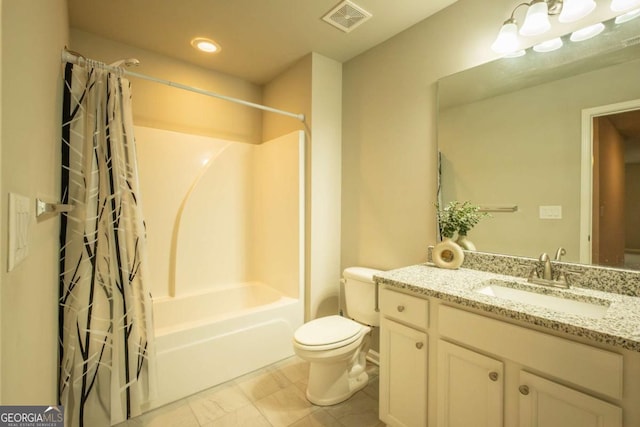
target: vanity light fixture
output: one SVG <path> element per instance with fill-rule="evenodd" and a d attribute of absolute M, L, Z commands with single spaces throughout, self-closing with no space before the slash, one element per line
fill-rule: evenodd
<path fill-rule="evenodd" d="M 577 42 L 586 40 L 596 36 L 602 32 L 605 28 L 605 25 L 602 23 L 596 23 L 598 24 L 591 25 L 576 31 L 571 34 L 570 39 L 573 42 Z"/>
<path fill-rule="evenodd" d="M 515 21 L 513 17 L 505 21 L 499 32 L 498 36 L 492 45 L 492 50 L 497 53 L 504 54 L 509 54 L 517 50 L 519 45 L 518 37 L 517 33 L 518 29 Z"/>
<path fill-rule="evenodd" d="M 515 51 L 504 55 L 505 58 L 515 58 L 523 56 L 527 53 L 526 52 L 524 49 L 520 49 L 520 50 Z"/>
<path fill-rule="evenodd" d="M 627 22 L 640 16 L 640 9 L 636 9 L 619 16 L 615 18 L 615 24 L 621 24 Z"/>
<path fill-rule="evenodd" d="M 619 12 L 630 11 L 628 10 L 640 7 L 640 0 L 613 0 L 610 7 L 612 11 Z"/>
<path fill-rule="evenodd" d="M 220 45 L 214 41 L 210 39 L 201 37 L 197 37 L 191 40 L 191 45 L 195 48 L 201 51 L 208 53 L 218 53 L 221 49 Z"/>
<path fill-rule="evenodd" d="M 512 11 L 511 15 L 503 24 L 495 41 L 492 45 L 492 49 L 497 53 L 506 54 L 513 52 L 519 49 L 518 33 L 523 36 L 534 36 L 542 34 L 549 30 L 552 26 L 548 16 L 559 15 L 558 20 L 563 23 L 573 22 L 583 18 L 589 14 L 595 9 L 596 5 L 594 0 L 531 0 L 531 2 L 518 4 Z M 528 7 L 524 21 L 519 29 L 515 17 L 516 10 L 523 6 Z M 640 0 L 615 0 L 613 1 L 640 2 Z"/>
<path fill-rule="evenodd" d="M 558 22 L 564 23 L 575 22 L 587 16 L 595 9 L 596 5 L 595 0 L 564 0 L 563 2 L 562 9 L 558 17 Z"/>
<path fill-rule="evenodd" d="M 529 7 L 526 14 L 525 19 L 518 33 L 525 36 L 533 36 L 543 34 L 551 28 L 551 24 L 549 20 L 549 7 L 545 0 L 535 0 L 528 4 Z"/>
<path fill-rule="evenodd" d="M 549 52 L 556 50 L 563 46 L 562 38 L 558 37 L 557 38 L 551 39 L 533 46 L 533 50 L 540 53 Z"/>

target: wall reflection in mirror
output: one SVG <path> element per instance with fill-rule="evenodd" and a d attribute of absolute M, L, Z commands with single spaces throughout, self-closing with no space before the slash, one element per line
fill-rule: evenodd
<path fill-rule="evenodd" d="M 439 83 L 438 141 L 440 155 L 440 202 L 445 204 L 452 200 L 467 201 L 486 207 L 519 206 L 516 212 L 497 212 L 480 223 L 468 236 L 480 251 L 534 257 L 544 252 L 553 254 L 560 246 L 566 249 L 565 261 L 597 264 L 623 268 L 640 269 L 640 113 L 632 111 L 640 109 L 640 18 L 621 24 L 609 21 L 605 32 L 597 38 L 578 43 L 566 42 L 562 50 L 546 53 L 528 51 L 525 57 L 500 59 L 441 79 Z"/>

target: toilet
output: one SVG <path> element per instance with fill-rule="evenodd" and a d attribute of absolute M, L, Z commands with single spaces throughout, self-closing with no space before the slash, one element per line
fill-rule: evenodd
<path fill-rule="evenodd" d="M 293 347 L 297 356 L 311 363 L 306 394 L 308 400 L 315 405 L 324 406 L 332 405 L 342 402 L 367 385 L 368 375 L 365 370 L 372 328 L 379 326 L 379 315 L 376 309 L 376 287 L 372 277 L 381 271 L 362 267 L 351 267 L 344 270 L 343 277 L 345 299 L 346 317 L 335 315 L 315 319 L 299 327 L 294 334 Z"/>

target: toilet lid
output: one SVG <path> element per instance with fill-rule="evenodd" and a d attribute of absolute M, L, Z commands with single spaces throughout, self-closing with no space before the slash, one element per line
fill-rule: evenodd
<path fill-rule="evenodd" d="M 324 317 L 313 320 L 303 325 L 297 329 L 294 335 L 294 339 L 301 344 L 310 346 L 317 345 L 325 345 L 344 341 L 357 335 L 362 330 L 362 325 L 350 319 L 337 315 Z"/>

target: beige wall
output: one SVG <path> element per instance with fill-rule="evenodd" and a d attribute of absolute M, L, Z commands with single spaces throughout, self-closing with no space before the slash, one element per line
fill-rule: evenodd
<path fill-rule="evenodd" d="M 296 130 L 304 130 L 310 138 L 312 118 L 311 99 L 313 55 L 309 54 L 304 57 L 263 87 L 263 103 L 268 106 L 295 113 L 305 114 L 305 122 L 286 116 L 265 112 L 262 123 L 262 139 L 266 141 Z"/>
<path fill-rule="evenodd" d="M 2 4 L 2 197 L 0 212 L 7 213 L 7 193 L 14 192 L 27 196 L 34 202 L 37 196 L 53 201 L 59 198 L 59 159 L 62 77 L 60 59 L 61 50 L 68 42 L 67 8 L 65 0 L 5 0 Z M 2 266 L 2 308 L 2 404 L 56 404 L 57 355 L 58 241 L 59 222 L 55 219 L 38 222 L 34 218 L 29 226 L 29 256 L 11 272 L 6 272 L 7 220 L 2 220 Z"/>
<path fill-rule="evenodd" d="M 256 109 L 140 79 L 130 77 L 133 89 L 133 105 L 134 123 L 139 126 L 144 126 L 214 137 L 243 142 L 258 143 L 262 142 L 262 112 Z M 195 66 L 142 49 L 120 43 L 72 28 L 70 35 L 70 49 L 78 52 L 87 57 L 108 63 L 125 58 L 137 58 L 141 64 L 128 70 L 142 74 L 183 84 L 237 98 L 257 103 L 262 103 L 262 91 L 261 87 L 241 79 Z"/>
<path fill-rule="evenodd" d="M 3 338 L 2 329 L 2 316 L 0 313 L 0 385 L 3 382 L 2 353 L 3 350 L 2 345 Z M 2 144 L 2 102 L 0 101 L 0 189 L 1 189 L 2 179 L 1 180 L 2 164 L 1 150 Z M 0 29 L 0 100 L 2 99 L 2 57 L 2 32 Z M 6 223 L 6 217 L 4 213 L 4 209 L 1 209 L 3 207 L 0 203 L 0 225 Z M 3 278 L 0 276 L 0 310 L 2 307 L 2 298 Z M 0 0 L 0 24 L 2 21 L 3 0 Z M 0 386 L 0 404 L 3 404 L 2 393 L 2 387 Z M 0 257 L 0 260 L 4 260 L 4 257 Z"/>
<path fill-rule="evenodd" d="M 342 79 L 342 64 L 313 52 L 264 87 L 264 104 L 273 107 L 304 114 L 306 118 L 304 124 L 288 118 L 266 113 L 263 124 L 265 139 L 293 130 L 304 129 L 307 135 L 306 156 L 306 177 L 307 181 L 306 208 L 306 290 L 305 315 L 307 319 L 336 313 L 338 309 L 338 294 L 340 275 L 340 225 L 341 149 L 342 137 L 341 133 L 342 101 L 341 97 Z"/>
<path fill-rule="evenodd" d="M 337 313 L 339 300 L 338 296 L 341 273 L 340 266 L 341 189 L 342 139 L 341 130 L 342 108 L 342 64 L 330 59 L 314 53 L 312 73 L 312 117 L 313 125 L 310 155 L 309 173 L 311 186 L 309 197 L 310 203 L 310 221 L 311 227 L 309 247 L 309 263 L 310 305 L 307 318 L 315 318 Z"/>
<path fill-rule="evenodd" d="M 494 55 L 489 48 L 500 24 L 512 3 L 507 1 L 487 2 L 475 0 L 461 0 L 448 8 L 344 64 L 343 91 L 343 170 L 342 203 L 342 266 L 359 265 L 387 269 L 425 261 L 427 246 L 436 242 L 435 214 L 436 166 L 436 82 L 441 77 L 492 59 Z"/>

